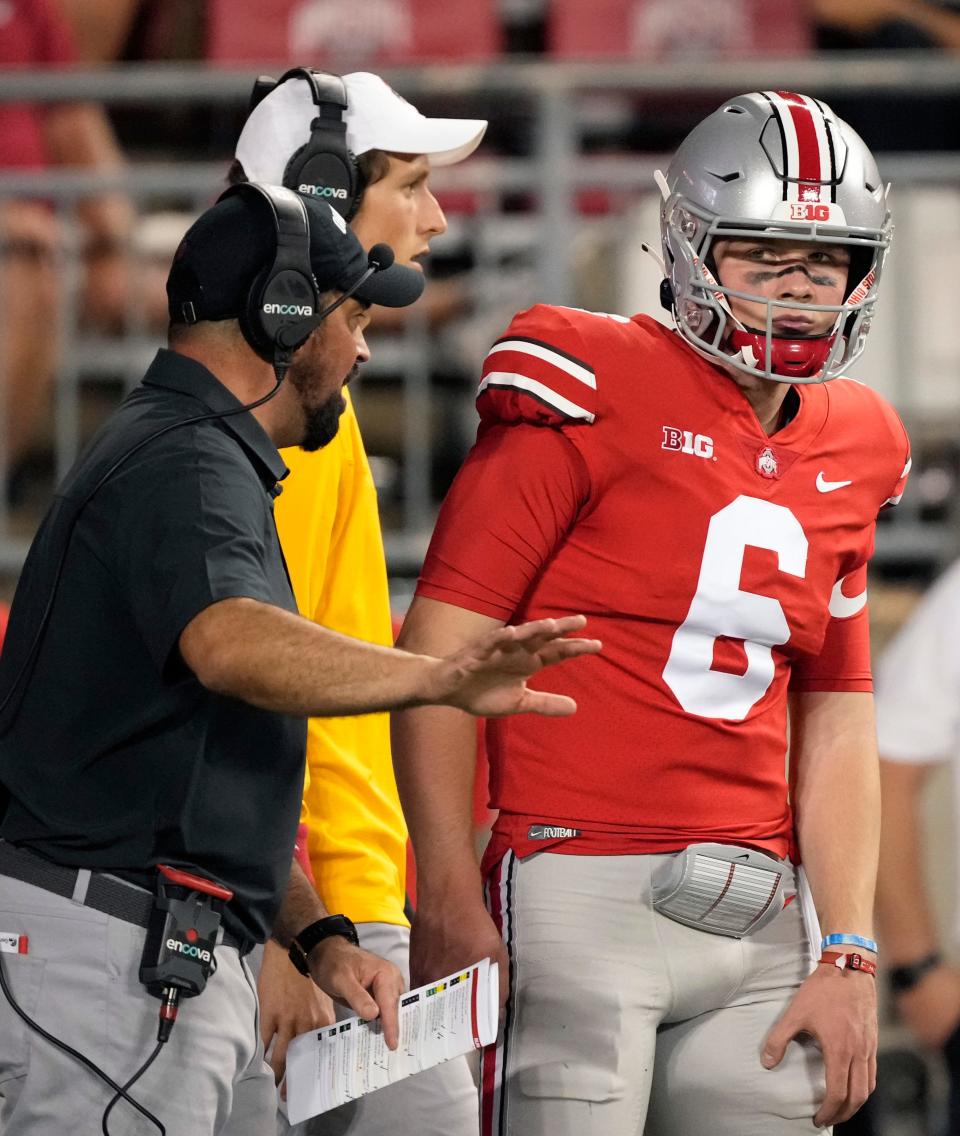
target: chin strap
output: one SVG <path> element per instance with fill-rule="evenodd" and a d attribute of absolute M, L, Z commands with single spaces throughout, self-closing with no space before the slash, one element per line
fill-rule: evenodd
<path fill-rule="evenodd" d="M 836 339 L 836 332 L 823 337 L 793 339 L 773 336 L 770 340 L 770 359 L 771 369 L 774 374 L 802 378 L 814 376 L 822 372 Z M 765 332 L 755 332 L 736 327 L 729 333 L 729 344 L 740 352 L 749 365 L 765 369 L 766 361 L 767 338 Z"/>

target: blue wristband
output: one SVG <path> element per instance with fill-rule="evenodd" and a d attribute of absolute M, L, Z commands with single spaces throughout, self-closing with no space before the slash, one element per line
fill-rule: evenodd
<path fill-rule="evenodd" d="M 821 942 L 821 952 L 836 945 L 847 945 L 856 946 L 878 955 L 878 946 L 874 940 L 858 935 L 852 934 L 834 933 L 824 937 Z"/>

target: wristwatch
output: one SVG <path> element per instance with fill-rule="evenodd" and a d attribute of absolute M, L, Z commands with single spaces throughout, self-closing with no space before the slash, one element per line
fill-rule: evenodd
<path fill-rule="evenodd" d="M 937 952 L 933 952 L 912 963 L 891 968 L 888 972 L 890 987 L 893 992 L 898 994 L 907 992 L 916 986 L 925 975 L 930 971 L 941 965 L 942 961 L 941 955 Z"/>
<path fill-rule="evenodd" d="M 355 946 L 359 946 L 359 938 L 353 922 L 345 915 L 337 914 L 327 916 L 310 924 L 293 937 L 288 953 L 290 960 L 301 974 L 309 976 L 309 968 L 307 958 L 312 948 L 325 939 L 334 936 L 342 936 Z"/>

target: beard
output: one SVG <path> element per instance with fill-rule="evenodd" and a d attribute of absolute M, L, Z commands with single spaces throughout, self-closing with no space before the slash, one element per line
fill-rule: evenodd
<path fill-rule="evenodd" d="M 307 452 L 315 452 L 330 443 L 338 432 L 340 418 L 346 408 L 346 403 L 342 395 L 338 393 L 331 397 L 318 407 L 305 410 L 305 426 L 303 439 L 300 443 L 300 448 Z"/>
<path fill-rule="evenodd" d="M 340 418 L 347 406 L 341 390 L 337 391 L 321 404 L 312 406 L 307 404 L 311 381 L 291 368 L 289 375 L 290 380 L 300 395 L 302 409 L 304 416 L 304 431 L 299 447 L 307 452 L 314 452 L 329 444 L 338 433 Z M 360 371 L 356 364 L 345 379 L 345 383 L 351 381 Z"/>

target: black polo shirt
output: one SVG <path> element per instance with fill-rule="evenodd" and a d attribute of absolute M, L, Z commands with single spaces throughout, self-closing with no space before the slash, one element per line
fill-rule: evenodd
<path fill-rule="evenodd" d="M 77 515 L 78 506 L 105 472 L 131 447 L 163 427 L 209 411 L 233 410 L 241 404 L 204 366 L 174 352 L 160 351 L 143 380 L 107 423 L 61 485 L 27 558 L 15 598 L 0 666 L 0 697 L 26 666 L 18 691 L 0 719 L 0 780 L 10 796 L 0 835 L 61 864 L 110 871 L 152 887 L 157 862 L 190 868 L 219 880 L 237 893 L 223 921 L 233 933 L 260 941 L 267 937 L 289 874 L 303 785 L 306 722 L 206 691 L 179 656 L 179 635 L 194 616 L 218 600 L 245 596 L 296 611 L 273 519 L 272 501 L 287 470 L 271 440 L 249 413 L 178 427 L 149 442 L 115 471 Z M 35 659 L 28 659 L 65 545 L 67 550 L 50 619 Z"/>

